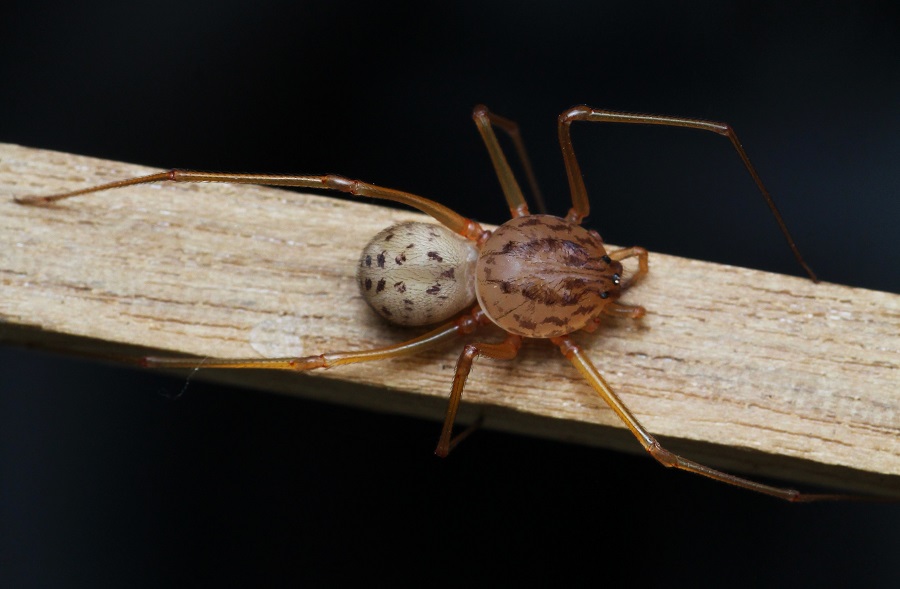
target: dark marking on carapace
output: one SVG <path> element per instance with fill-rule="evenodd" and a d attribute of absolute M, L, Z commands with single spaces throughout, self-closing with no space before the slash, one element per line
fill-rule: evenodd
<path fill-rule="evenodd" d="M 441 285 L 438 283 L 428 288 L 425 292 L 432 295 L 437 294 L 441 289 Z"/>
<path fill-rule="evenodd" d="M 378 282 L 376 286 L 376 293 L 380 293 L 381 292 L 385 289 L 386 282 L 387 281 L 383 278 L 378 281 Z"/>
<path fill-rule="evenodd" d="M 426 253 L 428 257 L 429 258 L 438 262 L 442 262 L 443 260 L 444 259 L 440 256 L 438 252 L 434 251 L 430 251 Z"/>
<path fill-rule="evenodd" d="M 561 239 L 553 237 L 546 237 L 523 242 L 519 242 L 511 240 L 505 243 L 499 254 L 525 258 L 527 259 L 537 257 L 541 252 L 562 253 L 562 263 L 572 267 L 581 267 L 591 262 L 590 257 L 586 249 L 580 245 L 568 239 Z M 489 254 L 491 257 L 498 254 Z"/>
<path fill-rule="evenodd" d="M 455 268 L 452 268 L 452 267 L 447 270 L 443 271 L 440 275 L 441 278 L 450 279 L 452 280 L 455 279 Z"/>
<path fill-rule="evenodd" d="M 402 293 L 406 292 L 406 287 L 405 282 L 402 281 L 394 283 L 394 287 L 398 292 Z"/>
<path fill-rule="evenodd" d="M 386 251 L 382 251 L 381 253 L 377 255 L 377 266 L 380 268 L 384 268 L 385 266 L 386 255 Z"/>
<path fill-rule="evenodd" d="M 551 284 L 542 281 L 523 284 L 516 284 L 510 281 L 489 281 L 498 283 L 501 293 L 508 294 L 518 290 L 525 299 L 549 306 L 572 306 L 578 304 L 587 291 L 587 281 L 579 278 L 567 278 L 555 284 Z"/>
<path fill-rule="evenodd" d="M 503 244 L 500 254 L 504 255 L 508 255 L 514 250 L 520 248 L 520 243 L 512 240 L 511 240 Z"/>
<path fill-rule="evenodd" d="M 394 237 L 394 233 L 389 233 L 385 236 L 384 240 L 385 242 L 389 241 Z"/>
<path fill-rule="evenodd" d="M 553 231 L 559 232 L 570 233 L 572 225 L 559 218 L 543 215 L 532 215 L 518 225 L 519 228 L 531 227 L 536 226 L 544 227 Z"/>
<path fill-rule="evenodd" d="M 364 263 L 366 267 L 371 267 L 372 263 L 371 255 L 366 255 L 365 257 L 365 261 Z"/>
<path fill-rule="evenodd" d="M 382 305 L 381 310 L 385 316 L 389 317 L 393 315 L 392 314 L 389 309 L 385 306 L 383 306 Z"/>
<path fill-rule="evenodd" d="M 366 291 L 371 290 L 372 285 L 372 281 L 370 278 L 366 278 L 364 283 Z"/>
<path fill-rule="evenodd" d="M 561 327 L 568 324 L 568 320 L 563 319 L 559 317 L 553 316 L 548 316 L 541 321 L 541 323 L 556 325 Z"/>
<path fill-rule="evenodd" d="M 514 314 L 513 317 L 516 321 L 523 329 L 528 330 L 532 330 L 538 327 L 536 323 L 518 314 Z"/>
<path fill-rule="evenodd" d="M 402 253 L 395 257 L 395 263 L 398 265 L 402 265 L 406 260 L 406 258 L 405 253 Z"/>
<path fill-rule="evenodd" d="M 597 242 L 591 235 L 583 236 L 577 235 L 571 237 L 580 244 L 586 247 L 591 247 L 596 246 Z"/>
<path fill-rule="evenodd" d="M 619 270 L 613 261 L 606 262 L 602 240 L 579 225 L 551 216 L 527 216 L 512 219 L 495 231 L 484 245 L 477 263 L 478 299 L 484 311 L 496 323 L 511 333 L 528 337 L 549 338 L 577 331 L 601 311 L 605 303 L 600 300 L 600 293 L 608 289 L 610 298 L 618 293 L 611 275 Z"/>

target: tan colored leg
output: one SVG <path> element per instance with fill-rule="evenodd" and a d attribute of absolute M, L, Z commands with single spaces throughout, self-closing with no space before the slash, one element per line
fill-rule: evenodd
<path fill-rule="evenodd" d="M 792 502 L 803 502 L 841 500 L 857 500 L 861 497 L 836 494 L 808 494 L 793 489 L 776 487 L 764 484 L 719 471 L 682 457 L 667 450 L 645 429 L 609 386 L 580 348 L 567 336 L 552 339 L 553 343 L 559 347 L 563 354 L 576 368 L 601 397 L 624 423 L 650 455 L 664 466 L 698 474 L 728 484 Z"/>
<path fill-rule="evenodd" d="M 222 182 L 273 186 L 300 187 L 336 190 L 354 195 L 396 202 L 410 206 L 427 214 L 453 231 L 469 239 L 476 241 L 484 237 L 485 232 L 478 223 L 462 216 L 451 209 L 434 201 L 412 194 L 334 175 L 309 176 L 305 175 L 284 175 L 217 173 L 181 170 L 170 171 L 113 182 L 59 194 L 39 196 L 28 196 L 16 198 L 17 203 L 29 205 L 43 205 L 77 196 L 128 186 L 166 181 L 179 182 Z"/>
<path fill-rule="evenodd" d="M 620 289 L 624 291 L 630 288 L 640 279 L 647 274 L 649 270 L 648 255 L 647 250 L 641 247 L 632 247 L 613 251 L 608 254 L 611 259 L 619 262 L 632 257 L 638 257 L 639 268 L 637 272 L 631 276 L 629 280 L 621 285 Z"/>
<path fill-rule="evenodd" d="M 602 310 L 602 315 L 631 319 L 638 319 L 642 317 L 646 314 L 646 309 L 642 306 L 625 304 L 615 301 L 607 304 Z"/>
<path fill-rule="evenodd" d="M 371 350 L 347 352 L 336 352 L 297 358 L 261 358 L 201 359 L 193 357 L 146 357 L 140 363 L 147 367 L 170 367 L 252 369 L 303 371 L 414 355 L 439 346 L 460 336 L 472 333 L 479 326 L 490 322 L 480 308 L 477 307 L 472 311 L 421 336 L 399 344 Z"/>
<path fill-rule="evenodd" d="M 546 213 L 546 208 L 542 194 L 539 188 L 517 124 L 513 121 L 504 117 L 491 113 L 484 105 L 477 105 L 473 111 L 473 117 L 491 158 L 495 170 L 511 211 L 513 218 L 529 214 L 528 208 L 518 184 L 493 130 L 494 126 L 500 128 L 510 136 L 530 186 L 539 210 L 542 214 Z"/>
<path fill-rule="evenodd" d="M 813 281 L 818 282 L 816 275 L 802 257 L 774 201 L 754 167 L 731 126 L 725 123 L 696 119 L 629 113 L 595 109 L 585 106 L 577 106 L 559 115 L 558 127 L 559 139 L 572 195 L 573 206 L 567 218 L 578 223 L 589 214 L 589 203 L 585 186 L 571 139 L 570 126 L 573 121 L 580 121 L 668 126 L 710 131 L 728 138 L 760 191 L 796 259 Z"/>
<path fill-rule="evenodd" d="M 465 384 L 475 358 L 482 356 L 495 359 L 508 360 L 515 358 L 522 344 L 522 337 L 510 334 L 504 342 L 496 344 L 475 343 L 466 345 L 458 361 L 445 420 L 435 454 L 444 458 L 462 437 L 451 439 L 452 430 Z"/>

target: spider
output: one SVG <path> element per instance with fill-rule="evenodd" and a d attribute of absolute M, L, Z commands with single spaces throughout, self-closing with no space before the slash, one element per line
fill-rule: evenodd
<path fill-rule="evenodd" d="M 711 131 L 728 138 L 760 191 L 798 262 L 814 282 L 818 279 L 802 257 L 772 199 L 730 125 L 705 120 L 620 112 L 575 106 L 558 117 L 558 134 L 573 203 L 565 217 L 531 213 L 495 133 L 495 127 L 509 135 L 540 208 L 543 204 L 517 124 L 478 105 L 472 115 L 485 144 L 513 217 L 493 232 L 437 202 L 416 195 L 334 175 L 260 175 L 173 170 L 53 195 L 20 197 L 17 203 L 39 205 L 108 189 L 155 182 L 222 182 L 329 189 L 357 196 L 394 201 L 421 210 L 441 224 L 406 223 L 387 228 L 372 239 L 360 257 L 357 274 L 361 293 L 370 306 L 389 321 L 408 326 L 441 325 L 410 341 L 372 350 L 327 353 L 299 358 L 243 358 L 206 360 L 203 367 L 303 371 L 412 355 L 447 343 L 492 323 L 507 332 L 500 343 L 466 343 L 456 366 L 447 411 L 435 453 L 443 458 L 467 432 L 453 436 L 453 426 L 468 375 L 476 357 L 513 360 L 526 338 L 550 340 L 621 420 L 647 452 L 663 466 L 698 474 L 724 483 L 793 502 L 846 499 L 845 495 L 801 493 L 795 489 L 776 487 L 716 470 L 666 450 L 622 402 L 571 335 L 577 331 L 594 332 L 604 315 L 638 319 L 646 313 L 644 307 L 618 302 L 649 271 L 647 250 L 637 246 L 607 252 L 599 234 L 580 225 L 590 212 L 587 192 L 571 140 L 570 127 L 576 121 L 656 125 Z M 146 357 L 141 364 L 152 367 L 196 367 L 196 358 Z M 637 269 L 627 280 L 623 278 L 623 261 L 636 257 Z"/>

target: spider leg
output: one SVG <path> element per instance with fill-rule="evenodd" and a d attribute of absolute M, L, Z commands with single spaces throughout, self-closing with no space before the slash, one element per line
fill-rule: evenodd
<path fill-rule="evenodd" d="M 558 134 L 573 202 L 573 206 L 567 218 L 574 222 L 579 222 L 589 214 L 589 203 L 584 182 L 571 139 L 570 125 L 574 121 L 580 121 L 655 125 L 686 128 L 709 131 L 728 138 L 756 185 L 773 215 L 794 256 L 813 282 L 818 282 L 816 275 L 802 257 L 773 199 L 750 160 L 732 127 L 725 123 L 704 120 L 645 114 L 638 114 L 595 109 L 585 106 L 576 106 L 562 113 L 558 120 Z"/>
<path fill-rule="evenodd" d="M 794 489 L 777 487 L 768 485 L 719 471 L 682 457 L 663 448 L 653 435 L 648 432 L 613 391 L 577 344 L 573 342 L 569 336 L 562 336 L 551 340 L 561 351 L 623 422 L 650 455 L 664 466 L 698 474 L 731 485 L 792 502 L 802 502 L 840 500 L 856 500 L 860 497 L 836 494 L 817 494 L 803 493 Z"/>
<path fill-rule="evenodd" d="M 618 301 L 612 301 L 602 308 L 602 314 L 607 316 L 624 318 L 629 319 L 638 319 L 642 317 L 646 314 L 646 309 L 642 306 L 619 303 Z"/>
<path fill-rule="evenodd" d="M 641 247 L 631 247 L 614 251 L 608 254 L 612 260 L 620 262 L 628 258 L 637 257 L 639 265 L 638 271 L 631 276 L 629 280 L 621 285 L 620 288 L 623 292 L 632 286 L 640 279 L 648 273 L 649 269 L 648 258 L 648 254 L 647 250 Z"/>
<path fill-rule="evenodd" d="M 528 208 L 518 184 L 493 130 L 494 125 L 506 132 L 511 138 L 540 212 L 545 215 L 546 209 L 542 194 L 539 188 L 517 124 L 511 120 L 490 112 L 486 106 L 478 105 L 473 109 L 473 116 L 490 156 L 513 217 L 523 216 L 529 214 Z"/>
<path fill-rule="evenodd" d="M 628 281 L 620 285 L 620 292 L 624 292 L 649 272 L 648 253 L 643 247 L 632 247 L 613 251 L 608 254 L 611 259 L 618 262 L 631 257 L 638 257 L 639 263 L 638 271 L 630 277 Z M 601 315 L 631 319 L 638 319 L 646 315 L 646 310 L 643 306 L 626 304 L 612 300 L 602 308 Z M 599 326 L 601 319 L 599 314 L 581 330 L 592 334 Z"/>
<path fill-rule="evenodd" d="M 453 231 L 469 239 L 476 241 L 484 236 L 485 232 L 478 223 L 462 216 L 444 205 L 417 195 L 335 175 L 289 175 L 214 173 L 183 170 L 170 170 L 170 171 L 137 177 L 52 195 L 17 197 L 16 202 L 27 205 L 45 205 L 68 198 L 122 187 L 167 181 L 178 182 L 220 182 L 274 186 L 313 188 L 335 190 L 358 196 L 398 202 L 413 207 L 430 216 Z"/>
<path fill-rule="evenodd" d="M 439 346 L 455 338 L 472 333 L 478 326 L 490 322 L 479 307 L 475 307 L 471 312 L 467 313 L 416 338 L 398 344 L 370 350 L 343 352 L 335 352 L 303 357 L 277 358 L 245 358 L 203 359 L 192 357 L 145 357 L 140 362 L 143 366 L 164 368 L 169 367 L 248 369 L 257 369 L 303 371 L 414 355 Z"/>
<path fill-rule="evenodd" d="M 450 451 L 469 431 L 464 432 L 455 438 L 451 439 L 452 430 L 465 384 L 475 358 L 482 356 L 495 359 L 508 360 L 515 358 L 522 344 L 522 337 L 510 333 L 506 340 L 498 344 L 482 343 L 474 343 L 466 345 L 458 360 L 454 379 L 445 420 L 435 454 L 441 457 L 446 457 Z"/>
<path fill-rule="evenodd" d="M 594 333 L 601 326 L 602 316 L 614 317 L 634 320 L 642 318 L 646 314 L 646 310 L 643 306 L 626 304 L 615 301 L 609 301 L 602 309 L 599 315 L 595 317 L 586 325 L 580 331 L 588 333 Z"/>

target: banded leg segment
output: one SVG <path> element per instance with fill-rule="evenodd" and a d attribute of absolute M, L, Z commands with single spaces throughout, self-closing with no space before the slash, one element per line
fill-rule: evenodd
<path fill-rule="evenodd" d="M 558 127 L 559 139 L 572 196 L 573 206 L 567 218 L 578 223 L 589 214 L 589 203 L 585 186 L 571 139 L 570 126 L 573 121 L 581 121 L 653 125 L 686 128 L 709 131 L 728 138 L 757 186 L 777 223 L 797 261 L 814 282 L 818 282 L 816 275 L 802 257 L 773 199 L 750 160 L 732 127 L 725 123 L 704 120 L 645 114 L 628 113 L 596 109 L 585 106 L 576 106 L 559 115 Z"/>
<path fill-rule="evenodd" d="M 622 421 L 650 455 L 665 467 L 678 469 L 704 476 L 717 481 L 792 502 L 803 502 L 859 499 L 859 497 L 837 494 L 810 494 L 787 488 L 775 487 L 719 471 L 682 457 L 663 448 L 653 435 L 646 430 L 606 382 L 578 345 L 573 342 L 570 337 L 564 336 L 551 340 L 574 366 Z"/>
<path fill-rule="evenodd" d="M 528 215 L 529 211 L 521 190 L 494 132 L 492 127 L 497 126 L 508 134 L 512 141 L 537 204 L 538 210 L 542 213 L 546 213 L 546 208 L 541 191 L 538 186 L 518 125 L 514 121 L 490 112 L 486 106 L 478 105 L 473 111 L 473 118 L 485 144 L 509 206 L 513 218 Z"/>
<path fill-rule="evenodd" d="M 375 185 L 334 175 L 285 175 L 216 173 L 182 170 L 171 170 L 164 172 L 123 180 L 58 194 L 42 196 L 28 196 L 16 198 L 17 203 L 29 205 L 43 205 L 77 196 L 129 186 L 167 181 L 176 182 L 218 182 L 272 186 L 313 188 L 335 190 L 359 196 L 391 201 L 411 206 L 430 216 L 453 231 L 469 239 L 476 241 L 484 236 L 485 231 L 478 223 L 462 216 L 444 205 L 417 195 Z"/>
<path fill-rule="evenodd" d="M 522 344 L 522 337 L 510 333 L 504 342 L 496 344 L 479 343 L 467 344 L 459 358 L 457 365 L 445 420 L 435 454 L 441 457 L 446 457 L 462 436 L 455 438 L 451 438 L 453 427 L 466 381 L 471 370 L 474 359 L 480 356 L 502 360 L 510 360 L 515 358 Z"/>

